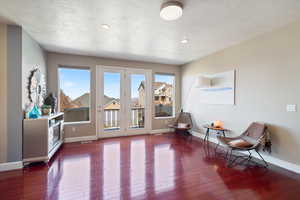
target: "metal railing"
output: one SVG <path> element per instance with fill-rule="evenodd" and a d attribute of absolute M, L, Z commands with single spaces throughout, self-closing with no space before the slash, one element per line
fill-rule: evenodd
<path fill-rule="evenodd" d="M 86 121 L 90 121 L 90 108 L 88 107 L 83 107 L 79 108 L 76 108 L 64 109 L 65 118 L 65 122 L 75 122 Z M 104 109 L 104 121 L 103 121 L 105 130 L 106 129 L 116 129 L 120 128 L 120 110 L 118 109 Z M 130 123 L 130 128 L 144 128 L 145 112 L 145 108 L 135 107 L 131 108 Z"/>

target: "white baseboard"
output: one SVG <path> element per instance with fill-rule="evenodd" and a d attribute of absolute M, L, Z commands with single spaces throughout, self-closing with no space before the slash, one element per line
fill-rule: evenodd
<path fill-rule="evenodd" d="M 267 154 L 263 154 L 262 152 L 262 154 L 264 158 L 267 162 L 280 167 L 296 173 L 300 174 L 300 166 L 296 164 L 290 163 L 290 162 L 279 159 Z M 200 138 L 204 139 L 204 134 L 202 134 L 198 132 L 192 131 L 192 135 L 193 135 Z M 209 137 L 209 141 L 217 144 L 218 142 L 217 138 Z M 261 159 L 257 154 L 252 154 L 254 158 Z M 240 153 L 247 154 L 247 152 L 241 151 L 240 152 Z"/>
<path fill-rule="evenodd" d="M 22 169 L 23 167 L 23 163 L 22 161 L 18 161 L 16 162 L 0 163 L 0 171 L 6 171 L 18 169 Z"/>
<path fill-rule="evenodd" d="M 96 140 L 98 139 L 97 136 L 83 136 L 81 137 L 74 137 L 66 138 L 64 139 L 64 143 L 68 143 L 79 142 L 85 141 Z"/>
<path fill-rule="evenodd" d="M 64 143 L 82 142 L 84 141 L 97 140 L 98 138 L 97 136 L 84 136 L 80 137 L 72 137 L 66 138 L 64 139 Z M 168 128 L 166 129 L 160 129 L 152 130 L 151 129 L 150 134 L 155 134 L 171 132 L 172 130 Z M 106 135 L 108 136 L 100 137 L 99 136 L 99 139 L 104 138 L 120 137 L 120 135 Z M 139 134 L 132 134 L 128 135 L 123 135 L 126 136 L 130 136 L 137 135 Z"/>
<path fill-rule="evenodd" d="M 169 128 L 165 128 L 167 129 L 159 129 L 151 130 L 150 133 L 153 134 L 166 133 L 173 131 Z"/>

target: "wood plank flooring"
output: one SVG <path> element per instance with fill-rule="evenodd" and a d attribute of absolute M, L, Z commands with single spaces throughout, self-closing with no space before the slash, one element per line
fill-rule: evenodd
<path fill-rule="evenodd" d="M 199 139 L 194 138 L 190 140 L 170 133 L 171 134 L 150 135 L 105 139 L 84 144 L 78 143 L 65 144 L 48 165 L 38 164 L 19 170 L 0 173 L 0 200 L 7 200 L 23 199 L 28 200 L 38 200 L 45 199 L 54 200 L 59 199 L 63 200 L 126 199 L 151 199 L 174 200 L 187 200 L 191 199 L 204 200 L 231 200 L 235 199 L 248 200 L 266 200 L 270 199 L 274 200 L 281 199 L 293 200 L 300 199 L 300 176 L 281 169 L 268 169 L 258 166 L 247 167 L 240 165 L 228 168 L 224 159 L 220 154 L 215 154 L 213 145 L 206 145 Z"/>

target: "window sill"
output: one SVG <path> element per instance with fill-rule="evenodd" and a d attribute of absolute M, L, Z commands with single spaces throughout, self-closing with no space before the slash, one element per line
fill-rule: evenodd
<path fill-rule="evenodd" d="M 74 125 L 86 125 L 91 124 L 91 121 L 82 121 L 78 122 L 64 122 L 65 127 L 66 126 L 71 125 L 69 126 Z"/>
<path fill-rule="evenodd" d="M 169 116 L 167 117 L 154 117 L 154 119 L 159 119 L 157 120 L 166 119 L 174 119 L 176 117 L 174 116 Z"/>

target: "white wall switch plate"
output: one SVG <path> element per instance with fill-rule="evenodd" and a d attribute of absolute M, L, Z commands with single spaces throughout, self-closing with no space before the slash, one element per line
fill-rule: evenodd
<path fill-rule="evenodd" d="M 297 105 L 293 104 L 288 104 L 286 107 L 286 111 L 289 112 L 296 112 L 297 110 Z"/>

